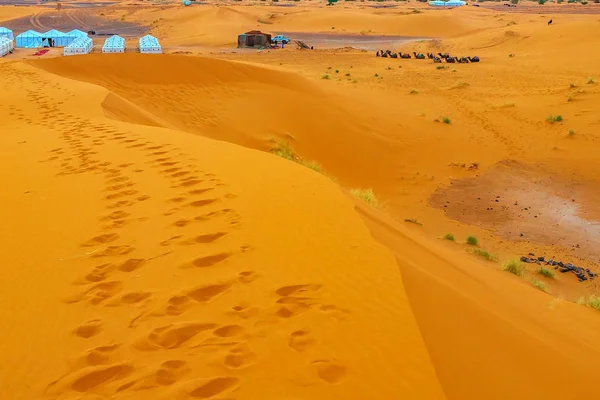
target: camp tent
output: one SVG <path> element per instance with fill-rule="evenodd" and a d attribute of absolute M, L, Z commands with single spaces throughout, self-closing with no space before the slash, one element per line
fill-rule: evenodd
<path fill-rule="evenodd" d="M 63 32 L 53 29 L 41 34 L 43 38 L 48 40 L 48 45 L 51 47 L 64 47 L 68 45 L 74 39 Z"/>
<path fill-rule="evenodd" d="M 260 31 L 250 31 L 245 33 L 238 36 L 238 48 L 253 47 L 269 47 L 271 44 L 271 35 L 263 33 Z"/>
<path fill-rule="evenodd" d="M 438 0 L 434 0 L 427 3 L 431 6 L 444 7 L 456 7 L 465 5 L 466 3 L 465 1 L 455 0 L 444 1 Z"/>
<path fill-rule="evenodd" d="M 71 31 L 66 33 L 65 35 L 71 38 L 73 39 L 71 40 L 75 40 L 75 38 L 82 37 L 86 37 L 88 36 L 87 33 L 77 29 L 75 29 Z"/>
<path fill-rule="evenodd" d="M 0 36 L 0 57 L 4 56 L 13 50 L 14 45 L 12 40 L 5 37 Z"/>
<path fill-rule="evenodd" d="M 0 37 L 3 37 L 13 40 L 14 38 L 12 30 L 9 29 L 4 27 L 0 27 Z"/>
<path fill-rule="evenodd" d="M 102 48 L 102 53 L 123 53 L 125 50 L 125 40 L 121 37 L 117 35 L 110 36 L 112 37 L 107 38 Z"/>
<path fill-rule="evenodd" d="M 63 53 L 65 56 L 83 54 L 89 54 L 93 47 L 93 43 L 91 38 L 87 36 L 81 36 L 77 38 L 64 48 L 64 52 Z"/>
<path fill-rule="evenodd" d="M 21 48 L 35 48 L 42 47 L 42 43 L 43 41 L 42 37 L 39 33 L 32 30 L 27 31 L 20 34 L 16 37 L 16 47 Z"/>
<path fill-rule="evenodd" d="M 153 53 L 158 54 L 162 53 L 162 49 L 157 39 L 151 35 L 147 35 L 140 38 L 139 41 L 140 53 Z"/>

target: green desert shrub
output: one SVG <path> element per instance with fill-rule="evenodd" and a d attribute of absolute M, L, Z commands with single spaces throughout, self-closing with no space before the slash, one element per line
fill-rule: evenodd
<path fill-rule="evenodd" d="M 474 236 L 471 235 L 467 237 L 466 242 L 468 244 L 473 246 L 477 246 L 478 244 L 478 239 Z"/>
<path fill-rule="evenodd" d="M 473 254 L 474 254 L 483 258 L 489 261 L 497 261 L 498 259 L 498 257 L 494 254 L 492 254 L 485 250 L 483 249 L 477 248 L 473 250 Z"/>
<path fill-rule="evenodd" d="M 373 191 L 372 189 L 351 189 L 350 192 L 351 194 L 364 201 L 368 204 L 376 208 L 380 207 L 380 203 L 377 197 Z"/>
<path fill-rule="evenodd" d="M 538 271 L 540 274 L 548 278 L 554 278 L 555 276 L 554 272 L 552 270 L 544 268 L 545 267 L 540 267 L 540 269 Z"/>
<path fill-rule="evenodd" d="M 546 121 L 550 123 L 560 122 L 564 120 L 563 119 L 561 115 L 555 115 L 557 116 L 551 115 L 547 117 Z"/>
<path fill-rule="evenodd" d="M 593 295 L 592 295 L 588 297 L 583 297 L 579 299 L 578 303 L 595 309 L 599 311 L 600 311 L 600 297 Z"/>
<path fill-rule="evenodd" d="M 533 286 L 547 293 L 548 291 L 545 284 L 542 282 L 538 280 L 532 279 L 530 282 Z"/>
<path fill-rule="evenodd" d="M 290 160 L 295 161 L 296 159 L 294 152 L 289 143 L 285 141 L 281 141 L 273 140 L 274 144 L 271 149 L 271 153 L 283 158 Z"/>
<path fill-rule="evenodd" d="M 445 240 L 454 241 L 455 241 L 455 238 L 453 234 L 451 233 L 447 233 L 444 237 Z"/>
<path fill-rule="evenodd" d="M 451 120 L 447 117 L 443 117 L 442 122 L 446 124 L 451 124 Z"/>
<path fill-rule="evenodd" d="M 321 78 L 327 80 L 331 79 L 329 78 L 331 77 L 327 74 L 323 74 Z"/>
<path fill-rule="evenodd" d="M 524 268 L 519 260 L 512 260 L 507 262 L 506 262 L 503 267 L 504 271 L 511 273 L 517 276 L 522 276 Z"/>

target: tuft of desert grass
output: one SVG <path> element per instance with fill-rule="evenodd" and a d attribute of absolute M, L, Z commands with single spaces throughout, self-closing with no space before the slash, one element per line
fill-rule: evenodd
<path fill-rule="evenodd" d="M 440 65 L 439 65 L 435 67 L 437 68 L 435 69 L 441 70 L 446 68 L 446 66 Z"/>
<path fill-rule="evenodd" d="M 590 307 L 598 311 L 600 311 L 600 297 L 593 295 L 592 295 L 588 297 L 582 297 L 578 300 L 578 304 L 584 305 L 588 307 Z"/>
<path fill-rule="evenodd" d="M 547 117 L 546 121 L 550 123 L 561 122 L 563 121 L 563 119 L 561 115 L 555 115 L 557 116 L 551 115 Z"/>
<path fill-rule="evenodd" d="M 327 74 L 323 74 L 325 75 L 322 75 L 321 79 L 328 80 L 330 79 L 330 76 Z"/>
<path fill-rule="evenodd" d="M 354 189 L 350 189 L 350 193 L 356 197 L 364 201 L 368 204 L 376 208 L 380 208 L 380 202 L 375 194 L 372 189 L 360 189 L 356 188 Z"/>
<path fill-rule="evenodd" d="M 444 237 L 445 240 L 454 241 L 455 241 L 455 238 L 453 234 L 451 233 L 447 233 Z"/>
<path fill-rule="evenodd" d="M 319 173 L 324 173 L 323 170 L 322 166 L 317 162 L 313 160 L 309 161 L 301 161 L 300 163 L 304 166 L 315 171 Z"/>
<path fill-rule="evenodd" d="M 573 136 L 575 133 L 575 131 L 571 129 L 568 131 L 568 135 L 571 136 Z"/>
<path fill-rule="evenodd" d="M 270 152 L 278 156 L 292 161 L 296 161 L 296 157 L 292 148 L 289 143 L 290 142 L 284 141 L 279 141 L 275 139 L 271 139 L 274 144 Z"/>
<path fill-rule="evenodd" d="M 594 78 L 590 77 L 589 77 L 587 81 L 587 84 L 594 84 L 595 82 Z"/>
<path fill-rule="evenodd" d="M 519 260 L 510 260 L 504 264 L 503 269 L 505 271 L 513 274 L 517 276 L 522 276 L 523 274 L 524 268 Z"/>
<path fill-rule="evenodd" d="M 410 94 L 418 94 L 419 93 L 416 89 L 412 89 L 410 92 Z"/>
<path fill-rule="evenodd" d="M 447 117 L 443 117 L 442 120 L 443 123 L 447 124 L 451 124 L 451 120 Z"/>
<path fill-rule="evenodd" d="M 530 282 L 532 285 L 533 286 L 547 293 L 548 293 L 548 291 L 546 285 L 542 282 L 538 280 L 532 279 Z"/>
<path fill-rule="evenodd" d="M 553 271 L 549 269 L 543 267 L 539 267 L 541 268 L 537 272 L 548 278 L 555 278 L 555 275 Z"/>
<path fill-rule="evenodd" d="M 421 226 L 424 225 L 416 219 L 414 218 L 410 218 L 412 219 L 406 219 L 403 221 L 410 223 L 411 223 Z"/>
<path fill-rule="evenodd" d="M 467 237 L 466 242 L 468 244 L 473 246 L 477 246 L 478 244 L 478 239 L 474 236 L 471 235 Z"/>
<path fill-rule="evenodd" d="M 477 255 L 489 261 L 497 261 L 498 259 L 497 255 L 490 253 L 484 249 L 476 248 L 473 250 L 473 254 Z"/>

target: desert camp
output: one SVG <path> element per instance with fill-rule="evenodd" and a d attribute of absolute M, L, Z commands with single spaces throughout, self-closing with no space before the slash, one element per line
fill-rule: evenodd
<path fill-rule="evenodd" d="M 486 400 L 577 400 L 598 398 L 596 366 L 600 355 L 600 209 L 598 205 L 600 55 L 593 50 L 600 30 L 600 4 L 582 1 L 446 2 L 396 1 L 176 1 L 161 2 L 119 1 L 3 2 L 0 6 L 0 95 L 1 256 L 0 305 L 4 328 L 0 338 L 0 399 L 331 400 L 335 399 Z"/>

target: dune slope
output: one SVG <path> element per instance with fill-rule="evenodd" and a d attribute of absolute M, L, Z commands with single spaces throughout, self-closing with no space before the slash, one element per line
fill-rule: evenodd
<path fill-rule="evenodd" d="M 125 399 L 143 398 L 330 399 L 398 398 L 445 399 L 405 295 L 401 278 L 392 255 L 372 239 L 346 196 L 327 178 L 274 156 L 172 130 L 124 123 L 106 118 L 101 103 L 111 96 L 105 88 L 58 77 L 20 63 L 1 63 L 0 67 L 6 92 L 0 109 L 2 176 L 5 188 L 1 203 L 3 225 L 0 252 L 4 263 L 0 297 L 5 328 L 0 346 L 1 398 L 42 398 L 65 399 L 85 397 Z"/>
<path fill-rule="evenodd" d="M 594 385 L 578 384 L 593 379 L 596 361 L 600 355 L 600 341 L 597 334 L 600 322 L 596 311 L 556 298 L 533 288 L 528 282 L 505 272 L 486 268 L 455 249 L 416 235 L 405 227 L 378 212 L 360 205 L 356 209 L 364 218 L 374 237 L 394 251 L 402 273 L 409 299 L 441 383 L 448 399 L 580 399 L 594 397 L 597 389 Z"/>

